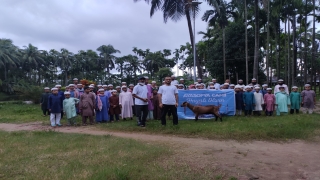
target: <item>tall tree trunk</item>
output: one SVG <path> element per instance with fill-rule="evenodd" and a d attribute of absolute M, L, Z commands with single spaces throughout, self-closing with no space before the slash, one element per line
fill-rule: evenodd
<path fill-rule="evenodd" d="M 287 58 L 284 58 L 284 65 L 283 63 L 284 69 L 284 76 L 283 79 L 284 77 L 286 84 L 287 82 Z M 285 20 L 285 33 L 287 36 L 287 24 L 289 21 L 287 20 L 289 19 Z M 287 40 L 285 37 L 285 45 L 284 46 L 288 45 L 287 44 Z M 289 52 L 287 47 L 286 50 L 287 55 Z"/>
<path fill-rule="evenodd" d="M 291 80 L 292 85 L 295 85 L 296 84 L 295 80 L 297 76 L 297 45 L 296 41 L 297 43 L 296 30 L 296 15 L 294 14 L 292 18 L 293 18 L 292 25 L 293 28 L 292 32 L 293 38 L 292 36 L 293 44 L 293 54 L 292 61 L 293 59 L 292 66 L 292 82 Z"/>
<path fill-rule="evenodd" d="M 291 52 L 290 43 L 290 17 L 288 17 L 288 45 L 287 43 L 288 47 L 288 50 L 287 59 L 288 57 L 287 61 L 287 65 L 285 65 L 287 70 L 286 79 L 286 83 L 288 83 L 288 86 L 291 87 L 291 80 L 292 76 L 290 63 L 291 61 L 290 56 Z"/>
<path fill-rule="evenodd" d="M 280 47 L 281 42 L 281 38 L 280 37 L 281 33 L 280 22 L 280 18 L 278 21 L 279 27 L 278 31 L 276 32 L 278 32 L 276 36 L 277 39 L 278 49 L 276 64 L 276 71 L 277 77 L 279 80 L 280 76 L 280 60 L 281 46 Z"/>
<path fill-rule="evenodd" d="M 312 34 L 313 32 L 312 37 L 312 60 L 313 66 L 311 66 L 312 68 L 312 74 L 314 82 L 314 88 L 313 88 L 316 93 L 316 67 L 314 67 L 316 63 L 315 62 L 316 45 L 315 42 L 315 0 L 313 0 L 313 30 Z M 320 84 L 319 85 L 320 87 Z"/>
<path fill-rule="evenodd" d="M 247 33 L 248 35 L 247 30 L 247 0 L 245 0 L 245 48 L 246 64 L 246 84 L 249 84 L 248 65 L 248 37 Z"/>
<path fill-rule="evenodd" d="M 193 33 L 191 19 L 190 12 L 188 8 L 186 8 L 185 11 L 186 16 L 188 25 L 190 40 L 192 48 L 193 46 Z"/>
<path fill-rule="evenodd" d="M 304 50 L 303 48 L 304 54 L 304 84 L 306 84 L 308 80 L 307 69 L 307 46 L 306 48 L 307 44 L 307 35 L 306 37 L 307 31 L 307 12 L 305 12 L 305 32 L 304 37 L 305 35 L 304 40 Z M 305 9 L 307 6 L 307 1 L 305 1 Z"/>
<path fill-rule="evenodd" d="M 255 8 L 255 40 L 254 57 L 253 78 L 257 78 L 257 83 L 258 81 L 258 68 L 259 52 L 259 0 L 255 0 L 255 6 L 254 4 Z"/>
<path fill-rule="evenodd" d="M 270 78 L 269 69 L 269 52 L 270 36 L 270 14 L 269 12 L 270 0 L 268 0 L 267 11 L 267 36 L 266 51 L 266 61 L 267 77 L 267 84 L 269 85 Z"/>
<path fill-rule="evenodd" d="M 226 72 L 227 74 L 226 66 L 225 51 L 225 28 L 223 28 L 223 59 L 224 73 L 224 80 L 226 80 Z"/>

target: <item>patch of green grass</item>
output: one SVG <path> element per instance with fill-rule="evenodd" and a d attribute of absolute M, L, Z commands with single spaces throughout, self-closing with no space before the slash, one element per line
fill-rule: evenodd
<path fill-rule="evenodd" d="M 232 139 L 241 141 L 242 140 L 255 140 L 282 141 L 298 139 L 311 139 L 317 135 L 319 135 L 320 125 L 319 115 L 315 114 L 310 115 L 304 114 L 297 115 L 292 115 L 268 117 L 263 116 L 257 117 L 223 117 L 223 122 L 216 122 L 213 120 L 200 120 L 196 122 L 193 120 L 180 120 L 178 126 L 173 126 L 171 120 L 167 120 L 167 127 L 162 127 L 159 121 L 152 120 L 148 122 L 146 128 L 141 128 L 136 125 L 135 121 L 124 121 L 116 123 L 102 124 L 104 125 L 98 126 L 103 129 L 120 131 L 135 132 L 143 132 L 157 134 L 171 134 L 190 137 L 200 137 L 212 139 Z"/>
<path fill-rule="evenodd" d="M 121 180 L 134 179 L 211 179 L 201 173 L 201 171 L 189 169 L 187 165 L 178 164 L 170 159 L 175 153 L 167 146 L 144 143 L 129 139 L 116 138 L 111 136 L 99 136 L 75 134 L 64 134 L 51 131 L 31 132 L 13 132 L 11 133 L 0 131 L 0 179 L 99 179 L 117 179 Z"/>
<path fill-rule="evenodd" d="M 17 102 L 13 103 L 0 103 L 0 123 L 22 123 L 40 121 L 49 121 L 49 116 L 43 117 L 42 116 L 42 111 L 40 105 L 34 105 L 36 104 L 29 105 Z"/>

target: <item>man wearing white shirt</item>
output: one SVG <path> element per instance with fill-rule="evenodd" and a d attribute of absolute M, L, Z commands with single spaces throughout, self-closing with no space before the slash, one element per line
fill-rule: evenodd
<path fill-rule="evenodd" d="M 166 114 L 168 113 L 169 109 L 173 116 L 173 125 L 178 125 L 178 117 L 177 113 L 178 99 L 178 91 L 176 87 L 172 85 L 171 84 L 171 79 L 170 77 L 166 77 L 165 80 L 165 84 L 159 88 L 158 95 L 159 93 L 159 107 L 162 108 L 161 120 L 161 124 L 165 126 L 166 124 Z"/>
<path fill-rule="evenodd" d="M 175 80 L 175 76 L 173 74 L 171 77 L 171 85 L 174 85 L 179 84 L 177 80 Z"/>
<path fill-rule="evenodd" d="M 140 76 L 138 85 L 135 86 L 133 90 L 132 95 L 135 99 L 136 114 L 138 125 L 138 126 L 145 127 L 146 124 L 145 124 L 147 116 L 148 116 L 148 90 L 146 85 L 145 84 L 145 77 L 141 77 Z"/>
<path fill-rule="evenodd" d="M 214 79 L 212 79 L 213 84 L 216 90 L 220 90 L 220 84 L 216 82 L 216 81 L 215 77 Z"/>
<path fill-rule="evenodd" d="M 275 86 L 274 90 L 274 94 L 278 93 L 279 91 L 280 93 L 279 87 L 284 87 L 286 93 L 289 95 L 288 86 L 285 84 L 284 83 L 283 79 L 279 79 L 278 81 L 278 85 Z"/>

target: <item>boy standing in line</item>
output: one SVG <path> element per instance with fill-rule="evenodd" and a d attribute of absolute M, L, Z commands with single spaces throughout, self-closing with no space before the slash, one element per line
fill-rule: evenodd
<path fill-rule="evenodd" d="M 91 125 L 95 124 L 94 123 L 93 119 L 95 106 L 95 97 L 94 93 L 91 93 L 89 87 L 85 87 L 84 90 L 84 94 L 81 95 L 80 100 L 79 106 L 81 117 L 82 115 L 82 120 L 83 126 L 86 126 L 87 124 L 87 118 L 89 118 L 90 122 Z"/>
<path fill-rule="evenodd" d="M 305 87 L 305 91 L 304 89 L 301 93 L 303 109 L 303 113 L 307 113 L 312 114 L 313 112 L 314 106 L 316 102 L 315 96 L 316 97 L 315 93 L 311 88 L 310 84 L 306 84 Z"/>
<path fill-rule="evenodd" d="M 245 87 L 246 92 L 243 93 L 243 99 L 245 110 L 245 116 L 251 116 L 252 114 L 252 112 L 254 108 L 255 103 L 254 94 L 252 93 L 252 89 L 248 86 Z"/>
<path fill-rule="evenodd" d="M 265 112 L 266 116 L 272 116 L 273 114 L 274 109 L 275 111 L 275 105 L 276 101 L 275 96 L 276 95 L 272 94 L 272 88 L 267 88 L 267 94 L 264 95 L 265 108 Z"/>
<path fill-rule="evenodd" d="M 75 105 L 79 103 L 79 99 L 71 97 L 71 93 L 70 92 L 66 92 L 64 93 L 65 99 L 63 101 L 63 110 L 66 115 L 67 119 L 68 126 L 72 125 L 76 125 L 76 121 L 75 119 L 77 115 L 77 113 Z"/>
<path fill-rule="evenodd" d="M 40 103 L 42 111 L 43 111 L 43 116 L 46 116 L 47 114 L 50 115 L 50 113 L 48 107 L 48 99 L 51 94 L 50 92 L 50 88 L 49 87 L 45 87 L 44 90 L 45 92 L 42 94 Z"/>
<path fill-rule="evenodd" d="M 301 101 L 301 95 L 298 91 L 298 87 L 297 86 L 293 86 L 292 88 L 292 92 L 290 93 L 290 97 L 291 105 L 290 114 L 294 114 L 294 112 L 295 110 L 297 115 L 299 112 Z"/>
<path fill-rule="evenodd" d="M 58 88 L 52 88 L 52 94 L 49 96 L 48 101 L 48 108 L 50 112 L 50 118 L 51 126 L 53 127 L 57 126 L 61 126 L 60 122 L 61 118 L 61 112 L 63 111 L 62 104 L 63 100 L 61 96 L 58 93 Z"/>

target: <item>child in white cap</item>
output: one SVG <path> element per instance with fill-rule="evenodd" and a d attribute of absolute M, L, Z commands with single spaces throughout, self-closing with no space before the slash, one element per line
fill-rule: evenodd
<path fill-rule="evenodd" d="M 64 92 L 65 99 L 63 101 L 63 111 L 66 115 L 67 119 L 67 124 L 68 126 L 72 125 L 76 125 L 76 119 L 77 113 L 75 105 L 79 103 L 79 99 L 71 97 L 71 93 L 69 92 Z"/>
<path fill-rule="evenodd" d="M 298 87 L 297 86 L 293 86 L 292 88 L 292 92 L 290 94 L 291 107 L 290 108 L 290 114 L 294 114 L 294 112 L 295 110 L 297 115 L 299 113 L 300 105 L 302 101 L 301 100 L 301 95 L 298 91 Z"/>
<path fill-rule="evenodd" d="M 57 126 L 61 126 L 60 119 L 61 121 L 61 112 L 63 112 L 62 101 L 63 103 L 63 98 L 62 96 L 58 94 L 58 88 L 52 88 L 52 94 L 49 96 L 48 101 L 48 108 L 50 112 L 50 118 L 51 126 L 53 127 Z"/>
<path fill-rule="evenodd" d="M 264 104 L 264 99 L 262 93 L 260 93 L 260 88 L 261 87 L 257 86 L 256 85 L 254 95 L 255 103 L 255 107 L 253 113 L 259 116 L 261 115 L 261 111 L 263 110 L 262 107 Z"/>
<path fill-rule="evenodd" d="M 303 113 L 307 113 L 307 112 L 312 115 L 313 111 L 316 101 L 316 96 L 314 91 L 312 89 L 311 91 L 311 86 L 310 84 L 306 84 L 305 87 L 305 91 L 304 89 L 301 93 L 303 109 Z"/>
<path fill-rule="evenodd" d="M 51 94 L 50 92 L 50 88 L 49 87 L 45 87 L 44 89 L 44 93 L 42 94 L 40 103 L 42 111 L 43 111 L 43 116 L 46 116 L 47 114 L 50 115 L 50 113 L 48 109 L 48 99 Z"/>

